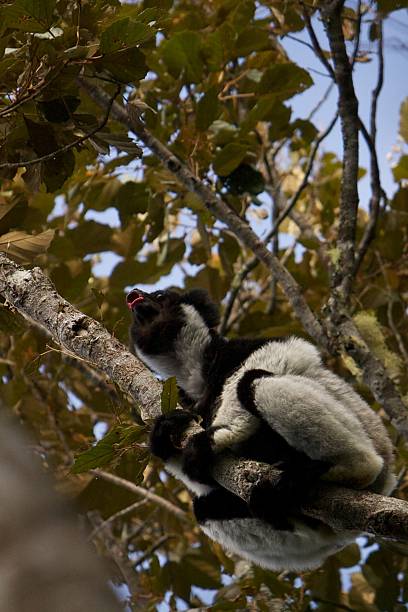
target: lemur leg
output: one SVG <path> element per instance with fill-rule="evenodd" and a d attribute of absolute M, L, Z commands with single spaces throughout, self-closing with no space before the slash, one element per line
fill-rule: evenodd
<path fill-rule="evenodd" d="M 248 505 L 239 497 L 227 490 L 222 488 L 218 488 L 211 490 L 208 494 L 193 498 L 193 508 L 197 521 L 202 524 L 207 520 L 227 520 L 239 518 L 250 518 L 253 516 L 249 509 Z"/>
<path fill-rule="evenodd" d="M 376 479 L 383 466 L 383 460 L 376 452 L 372 442 L 362 426 L 357 416 L 345 407 L 318 382 L 302 376 L 291 375 L 277 376 L 256 376 L 249 371 L 244 376 L 238 385 L 238 396 L 240 388 L 247 388 L 251 377 L 250 387 L 253 393 L 242 404 L 246 410 L 262 419 L 285 439 L 289 445 L 304 454 L 311 460 L 327 462 L 331 465 L 323 479 L 358 488 L 366 488 Z"/>

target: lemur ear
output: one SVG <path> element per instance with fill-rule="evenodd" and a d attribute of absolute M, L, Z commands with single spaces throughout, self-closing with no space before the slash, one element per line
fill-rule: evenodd
<path fill-rule="evenodd" d="M 211 299 L 206 290 L 202 289 L 193 289 L 183 294 L 181 300 L 182 303 L 192 305 L 202 317 L 209 328 L 214 328 L 218 326 L 220 319 L 219 309 Z"/>

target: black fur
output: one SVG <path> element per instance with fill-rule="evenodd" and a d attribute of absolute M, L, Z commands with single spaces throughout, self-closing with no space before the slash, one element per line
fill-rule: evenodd
<path fill-rule="evenodd" d="M 292 525 L 287 516 L 298 512 L 301 501 L 319 478 L 330 466 L 311 460 L 306 454 L 295 449 L 263 420 L 256 407 L 254 399 L 254 380 L 274 374 L 262 369 L 253 369 L 244 373 L 237 386 L 237 395 L 242 406 L 260 420 L 258 429 L 231 451 L 238 457 L 256 460 L 279 466 L 284 473 L 276 487 L 262 481 L 254 489 L 248 505 L 239 498 L 218 486 L 210 475 L 215 458 L 213 450 L 213 431 L 211 424 L 219 403 L 225 380 L 241 366 L 253 352 L 268 343 L 272 339 L 225 339 L 218 335 L 213 328 L 219 323 L 218 309 L 204 290 L 193 290 L 182 295 L 172 292 L 157 292 L 153 294 L 143 294 L 145 301 L 135 309 L 131 334 L 133 340 L 141 350 L 151 355 L 160 354 L 170 351 L 184 321 L 180 304 L 191 304 L 199 313 L 210 330 L 211 340 L 205 350 L 202 371 L 203 377 L 207 382 L 205 395 L 196 403 L 182 390 L 182 403 L 188 410 L 177 410 L 158 418 L 151 433 L 150 446 L 152 453 L 165 461 L 176 456 L 181 456 L 183 472 L 193 481 L 217 487 L 211 493 L 195 500 L 195 511 L 199 521 L 218 516 L 223 519 L 254 516 L 263 519 L 278 529 L 291 529 Z M 195 415 L 200 415 L 203 420 L 201 424 L 205 430 L 191 438 L 185 448 L 181 448 L 181 436 Z"/>
<path fill-rule="evenodd" d="M 239 381 L 237 387 L 237 395 L 241 403 L 250 413 L 259 418 L 261 417 L 254 401 L 254 395 L 253 382 L 259 378 L 264 377 L 270 377 L 274 375 L 266 370 L 258 369 L 253 369 L 246 371 Z"/>
<path fill-rule="evenodd" d="M 181 437 L 184 431 L 195 417 L 193 413 L 183 410 L 176 410 L 160 416 L 156 420 L 150 435 L 150 449 L 153 454 L 165 461 L 176 455 L 181 454 Z"/>
<path fill-rule="evenodd" d="M 237 518 L 250 518 L 252 515 L 247 504 L 241 498 L 222 488 L 216 488 L 206 495 L 193 498 L 193 505 L 194 513 L 198 522 L 202 525 L 207 520 L 229 520 Z"/>
<path fill-rule="evenodd" d="M 181 303 L 194 306 L 210 329 L 217 327 L 220 319 L 219 315 L 219 311 L 215 304 L 214 304 L 205 290 L 201 289 L 193 289 L 181 296 Z"/>
<path fill-rule="evenodd" d="M 211 468 L 215 458 L 213 452 L 211 435 L 212 431 L 208 429 L 191 437 L 187 445 L 183 450 L 183 470 L 191 480 L 205 484 L 210 484 L 214 486 L 215 482 L 211 475 Z"/>

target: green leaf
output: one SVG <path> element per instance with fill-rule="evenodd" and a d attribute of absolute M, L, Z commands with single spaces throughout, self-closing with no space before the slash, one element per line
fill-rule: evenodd
<path fill-rule="evenodd" d="M 164 225 L 165 206 L 159 194 L 155 196 L 150 198 L 147 210 L 148 215 L 147 222 L 149 226 L 148 232 L 146 238 L 147 242 L 153 242 L 153 240 L 159 236 L 163 229 Z"/>
<path fill-rule="evenodd" d="M 247 147 L 241 144 L 233 142 L 225 146 L 216 156 L 213 163 L 213 170 L 220 176 L 227 176 L 240 165 L 247 153 Z"/>
<path fill-rule="evenodd" d="M 408 155 L 402 155 L 399 160 L 398 164 L 392 169 L 393 174 L 396 181 L 400 181 L 408 178 Z"/>
<path fill-rule="evenodd" d="M 165 414 L 175 409 L 177 405 L 178 401 L 178 389 L 177 384 L 176 377 L 171 377 L 164 382 L 162 391 L 161 396 L 161 410 L 163 414 Z"/>
<path fill-rule="evenodd" d="M 53 16 L 56 0 L 15 0 L 11 5 L 1 8 L 0 15 L 0 19 L 7 27 L 35 33 L 48 31 L 53 23 Z"/>
<path fill-rule="evenodd" d="M 114 78 L 122 83 L 136 83 L 146 75 L 148 69 L 145 56 L 138 48 L 134 47 L 107 54 L 102 58 L 93 64 L 98 71 L 108 71 Z"/>
<path fill-rule="evenodd" d="M 408 7 L 408 0 L 377 0 L 378 11 L 384 14 L 390 13 L 390 12 L 399 10 Z"/>
<path fill-rule="evenodd" d="M 125 133 L 98 132 L 98 138 L 103 141 L 114 147 L 131 155 L 136 156 L 141 156 L 143 150 Z"/>
<path fill-rule="evenodd" d="M 238 130 L 236 126 L 232 124 L 222 120 L 216 120 L 211 124 L 210 131 L 213 137 L 214 144 L 222 146 L 232 141 L 236 137 Z"/>
<path fill-rule="evenodd" d="M 183 74 L 186 82 L 200 82 L 202 77 L 203 63 L 201 56 L 202 46 L 201 36 L 197 32 L 191 31 L 184 31 L 176 34 L 169 40 L 164 43 L 161 48 L 162 57 L 168 68 L 170 74 L 176 78 Z"/>
<path fill-rule="evenodd" d="M 112 463 L 115 459 L 119 459 L 123 453 L 123 449 L 126 449 L 126 453 L 129 454 L 129 447 L 140 439 L 145 432 L 144 428 L 137 425 L 132 425 L 128 426 L 119 426 L 115 427 L 110 431 L 95 445 L 90 448 L 76 457 L 73 468 L 72 469 L 73 473 L 80 473 Z M 139 472 L 143 470 L 148 459 L 146 450 L 135 447 L 132 451 L 138 463 L 140 459 Z"/>
<path fill-rule="evenodd" d="M 287 129 L 291 114 L 291 109 L 284 106 L 280 100 L 278 100 L 275 94 L 260 96 L 254 106 L 249 112 L 241 124 L 241 131 L 247 131 L 253 128 L 260 121 L 270 121 L 272 124 L 272 138 L 276 138 Z"/>
<path fill-rule="evenodd" d="M 231 173 L 224 179 L 224 184 L 228 189 L 231 194 L 240 195 L 244 193 L 249 193 L 253 195 L 257 195 L 266 189 L 262 174 L 257 170 L 248 164 L 242 163 Z"/>
<path fill-rule="evenodd" d="M 154 274 L 157 273 L 156 261 L 155 256 L 150 256 L 147 260 L 143 262 L 132 260 L 125 260 L 117 264 L 113 270 L 110 277 L 110 284 L 115 288 L 123 288 L 128 285 L 135 285 L 139 283 L 153 283 L 152 279 Z"/>
<path fill-rule="evenodd" d="M 288 63 L 284 64 L 276 64 L 267 69 L 263 75 L 258 87 L 259 94 L 269 94 L 274 93 L 279 95 L 280 99 L 284 99 L 289 98 L 296 94 L 301 92 L 310 87 L 314 82 L 307 71 L 293 63 Z"/>
<path fill-rule="evenodd" d="M 265 50 L 271 48 L 271 41 L 269 32 L 267 30 L 258 27 L 250 26 L 241 32 L 235 44 L 236 51 L 238 56 L 246 56 L 255 51 Z"/>
<path fill-rule="evenodd" d="M 145 23 L 128 18 L 117 20 L 102 33 L 100 48 L 102 53 L 111 53 L 138 45 L 153 37 L 155 33 L 153 29 Z"/>
<path fill-rule="evenodd" d="M 93 253 L 97 253 L 110 250 L 110 244 L 112 233 L 112 228 L 107 225 L 101 224 L 93 220 L 90 220 L 79 223 L 77 227 L 66 232 L 66 236 L 71 240 L 75 247 L 78 255 L 83 256 Z"/>
<path fill-rule="evenodd" d="M 396 193 L 393 198 L 391 202 L 392 209 L 405 212 L 408 212 L 408 188 L 400 188 Z"/>
<path fill-rule="evenodd" d="M 115 428 L 104 436 L 97 444 L 76 457 L 71 471 L 75 474 L 85 472 L 91 469 L 105 466 L 113 461 L 115 454 L 114 445 L 120 441 L 120 431 L 116 428 Z"/>
<path fill-rule="evenodd" d="M 199 131 L 206 131 L 209 126 L 214 122 L 218 115 L 220 107 L 218 99 L 218 92 L 216 87 L 211 87 L 198 102 L 196 113 L 196 126 Z"/>
<path fill-rule="evenodd" d="M 408 96 L 402 103 L 400 109 L 400 118 L 399 131 L 401 135 L 404 139 L 407 144 L 408 142 Z"/>
<path fill-rule="evenodd" d="M 145 183 L 132 181 L 128 181 L 122 185 L 117 194 L 113 204 L 118 210 L 122 227 L 125 227 L 132 217 L 136 214 L 146 212 L 148 209 L 150 198 L 150 193 Z"/>

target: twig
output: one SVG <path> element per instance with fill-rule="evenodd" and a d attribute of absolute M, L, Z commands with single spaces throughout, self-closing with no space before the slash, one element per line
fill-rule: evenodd
<path fill-rule="evenodd" d="M 369 245 L 375 236 L 377 222 L 380 211 L 381 197 L 387 205 L 387 197 L 381 185 L 380 173 L 376 149 L 376 138 L 377 128 L 376 123 L 378 99 L 383 85 L 384 77 L 384 63 L 383 44 L 382 21 L 380 20 L 378 24 L 378 74 L 376 87 L 372 90 L 370 121 L 370 134 L 361 121 L 360 128 L 370 150 L 370 166 L 371 188 L 372 193 L 369 206 L 370 216 L 369 222 L 366 227 L 364 233 L 357 250 L 354 267 L 353 274 L 356 275 L 367 251 Z"/>
<path fill-rule="evenodd" d="M 314 144 L 308 161 L 303 179 L 297 190 L 288 203 L 283 197 L 282 191 L 277 184 L 277 178 L 273 171 L 266 155 L 264 157 L 264 161 L 270 181 L 273 185 L 272 199 L 277 204 L 276 209 L 279 213 L 275 219 L 272 229 L 267 233 L 264 239 L 265 243 L 269 242 L 274 236 L 278 234 L 280 225 L 292 212 L 302 193 L 307 186 L 310 175 L 313 168 L 315 158 L 321 143 L 328 135 L 333 128 L 338 118 L 337 112 L 327 129 L 319 135 Z M 248 275 L 258 265 L 258 258 L 254 257 L 243 266 L 235 276 L 231 283 L 231 287 L 224 311 L 220 329 L 221 334 L 226 332 L 228 326 L 228 322 L 235 301 L 243 282 Z"/>
<path fill-rule="evenodd" d="M 354 49 L 351 62 L 353 69 L 355 64 L 359 50 L 360 44 L 361 27 L 362 15 L 361 4 L 361 0 L 358 0 L 357 13 L 356 33 L 356 37 Z"/>
<path fill-rule="evenodd" d="M 134 503 L 120 510 L 112 515 L 100 524 L 95 527 L 88 537 L 89 540 L 92 540 L 98 532 L 114 521 L 118 518 L 125 516 L 130 513 L 147 503 L 146 499 L 142 500 Z"/>
<path fill-rule="evenodd" d="M 62 62 L 60 66 L 56 68 L 55 73 L 46 81 L 44 77 L 34 90 L 19 100 L 14 102 L 6 107 L 6 108 L 0 111 L 0 118 L 6 116 L 11 113 L 16 111 L 17 108 L 23 104 L 36 97 L 41 91 L 47 87 L 58 77 L 61 72 L 68 64 L 70 60 L 65 60 L 67 61 Z"/>
<path fill-rule="evenodd" d="M 314 50 L 321 62 L 325 67 L 332 79 L 335 80 L 335 74 L 333 68 L 330 63 L 327 59 L 321 47 L 313 27 L 309 13 L 303 0 L 300 3 L 303 9 L 303 16 L 305 21 L 306 27 L 310 37 L 312 44 Z"/>
<path fill-rule="evenodd" d="M 134 564 L 133 566 L 135 569 L 139 566 L 145 561 L 157 550 L 163 546 L 168 540 L 177 537 L 174 535 L 163 535 L 158 541 L 148 548 Z"/>
<path fill-rule="evenodd" d="M 304 190 L 308 184 L 310 175 L 313 168 L 314 161 L 319 147 L 322 141 L 326 138 L 333 128 L 338 118 L 338 114 L 337 112 L 331 122 L 324 132 L 321 133 L 313 145 L 311 153 L 302 181 L 297 190 L 290 200 L 279 214 L 275 222 L 274 226 L 267 235 L 265 239 L 267 242 L 278 230 L 280 225 L 287 217 L 295 206 Z"/>
<path fill-rule="evenodd" d="M 8 162 L 0 164 L 0 169 L 11 169 L 30 166 L 53 159 L 58 156 L 81 144 L 99 131 L 102 130 L 108 121 L 113 102 L 119 94 L 121 87 L 117 86 L 116 92 L 111 99 L 108 106 L 104 117 L 98 125 L 83 136 L 68 144 L 50 153 L 34 159 L 18 162 L 8 163 Z"/>
<path fill-rule="evenodd" d="M 190 519 L 185 512 L 167 500 L 127 480 L 99 469 L 93 469 L 88 472 L 92 474 L 125 489 L 142 497 L 148 501 L 151 502 L 177 517 L 179 519 L 185 522 L 190 522 Z"/>
<path fill-rule="evenodd" d="M 194 175 L 186 165 L 172 153 L 169 149 L 147 130 L 140 120 L 131 112 L 132 118 L 120 104 L 114 103 L 112 109 L 112 114 L 115 119 L 126 126 L 135 133 L 146 146 L 161 160 L 164 165 L 179 181 L 187 190 L 195 194 L 209 211 L 227 226 L 238 239 L 258 257 L 275 275 L 296 315 L 301 321 L 308 334 L 322 347 L 326 346 L 326 337 L 320 323 L 311 310 L 303 296 L 301 288 L 288 271 L 281 265 L 279 261 L 267 248 L 265 244 L 253 231 L 247 222 L 242 219 L 216 194 L 202 181 Z M 98 105 L 106 108 L 107 100 L 107 93 L 90 83 L 85 78 L 78 78 L 79 86 L 86 90 Z"/>

